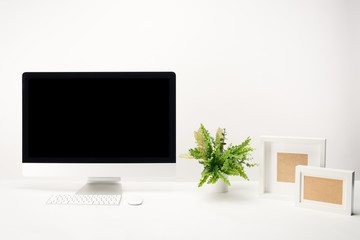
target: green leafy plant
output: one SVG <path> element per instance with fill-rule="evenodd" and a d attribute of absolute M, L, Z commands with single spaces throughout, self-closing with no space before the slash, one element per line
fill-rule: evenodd
<path fill-rule="evenodd" d="M 202 124 L 199 130 L 194 132 L 195 139 L 197 147 L 190 149 L 189 150 L 188 154 L 181 154 L 179 157 L 191 159 L 197 159 L 200 164 L 204 165 L 204 168 L 202 172 L 200 181 L 198 185 L 200 188 L 205 183 L 212 184 L 216 183 L 219 179 L 223 180 L 227 185 L 231 185 L 226 175 L 231 176 L 239 176 L 249 181 L 249 179 L 244 170 L 245 167 L 253 167 L 258 165 L 255 163 L 249 163 L 252 159 L 250 154 L 254 149 L 249 146 L 251 139 L 249 137 L 239 145 L 233 146 L 231 143 L 226 149 L 226 133 L 225 129 L 219 128 L 217 131 L 215 140 L 209 133 Z"/>

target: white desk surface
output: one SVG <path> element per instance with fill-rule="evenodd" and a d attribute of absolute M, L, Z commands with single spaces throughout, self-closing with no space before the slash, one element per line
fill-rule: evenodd
<path fill-rule="evenodd" d="M 52 194 L 72 193 L 79 189 L 84 183 L 79 181 L 73 182 L 27 180 L 25 181 L 0 181 L 0 238 L 5 240 L 14 239 L 38 240 L 47 239 L 82 239 L 86 240 L 95 239 L 101 240 L 112 239 L 165 239 L 169 240 L 178 239 L 184 240 L 189 239 L 242 239 L 246 240 L 253 239 L 300 239 L 304 240 L 313 239 L 360 239 L 360 182 L 356 182 L 355 193 L 354 216 L 348 216 L 294 207 L 293 201 L 285 201 L 259 198 L 257 182 L 240 182 L 234 183 L 229 192 L 224 194 L 212 194 L 196 187 L 196 183 L 123 183 L 124 192 L 122 201 L 119 206 L 60 206 L 46 205 L 45 203 Z M 144 197 L 144 203 L 140 206 L 128 206 L 125 200 L 128 193 L 135 193 Z"/>

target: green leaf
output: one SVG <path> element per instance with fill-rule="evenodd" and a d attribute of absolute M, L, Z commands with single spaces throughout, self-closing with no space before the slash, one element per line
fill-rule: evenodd
<path fill-rule="evenodd" d="M 194 132 L 195 141 L 197 146 L 196 148 L 189 149 L 189 153 L 180 155 L 180 157 L 190 158 L 194 158 L 198 160 L 200 164 L 204 165 L 204 169 L 202 172 L 200 181 L 198 185 L 200 188 L 204 184 L 214 184 L 221 178 L 226 184 L 230 186 L 230 182 L 224 174 L 231 176 L 239 176 L 249 181 L 249 179 L 245 172 L 245 167 L 254 167 L 259 165 L 255 163 L 251 163 L 252 158 L 250 154 L 255 149 L 250 147 L 251 138 L 249 137 L 239 145 L 232 145 L 231 142 L 226 150 L 225 147 L 226 133 L 225 129 L 218 128 L 215 139 L 211 136 L 207 129 L 201 124 L 199 130 Z"/>
<path fill-rule="evenodd" d="M 220 172 L 218 172 L 220 178 L 229 186 L 231 186 L 230 181 Z"/>
<path fill-rule="evenodd" d="M 196 159 L 204 159 L 204 160 L 206 159 L 206 155 L 203 150 L 198 148 L 193 148 L 195 149 L 189 149 L 189 155 Z"/>

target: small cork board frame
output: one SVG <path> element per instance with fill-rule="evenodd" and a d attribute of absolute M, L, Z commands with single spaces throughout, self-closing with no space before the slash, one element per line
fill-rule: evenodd
<path fill-rule="evenodd" d="M 296 179 L 295 185 L 296 189 L 295 206 L 321 210 L 348 215 L 352 215 L 354 195 L 354 178 L 355 172 L 351 171 L 325 168 L 304 166 L 296 166 Z"/>
<path fill-rule="evenodd" d="M 320 167 L 325 167 L 326 161 L 326 139 L 322 138 L 305 138 L 287 137 L 265 136 L 260 136 L 260 157 L 260 195 L 263 197 L 277 198 L 279 199 L 292 200 L 296 192 L 295 185 L 295 170 L 296 166 L 301 165 Z"/>

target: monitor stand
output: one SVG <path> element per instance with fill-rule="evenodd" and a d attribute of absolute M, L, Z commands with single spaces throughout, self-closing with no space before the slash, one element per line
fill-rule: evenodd
<path fill-rule="evenodd" d="M 82 188 L 78 190 L 75 194 L 80 195 L 121 195 L 122 193 L 122 187 L 120 181 L 120 177 L 112 177 L 114 178 L 106 177 L 89 177 L 87 183 Z"/>

